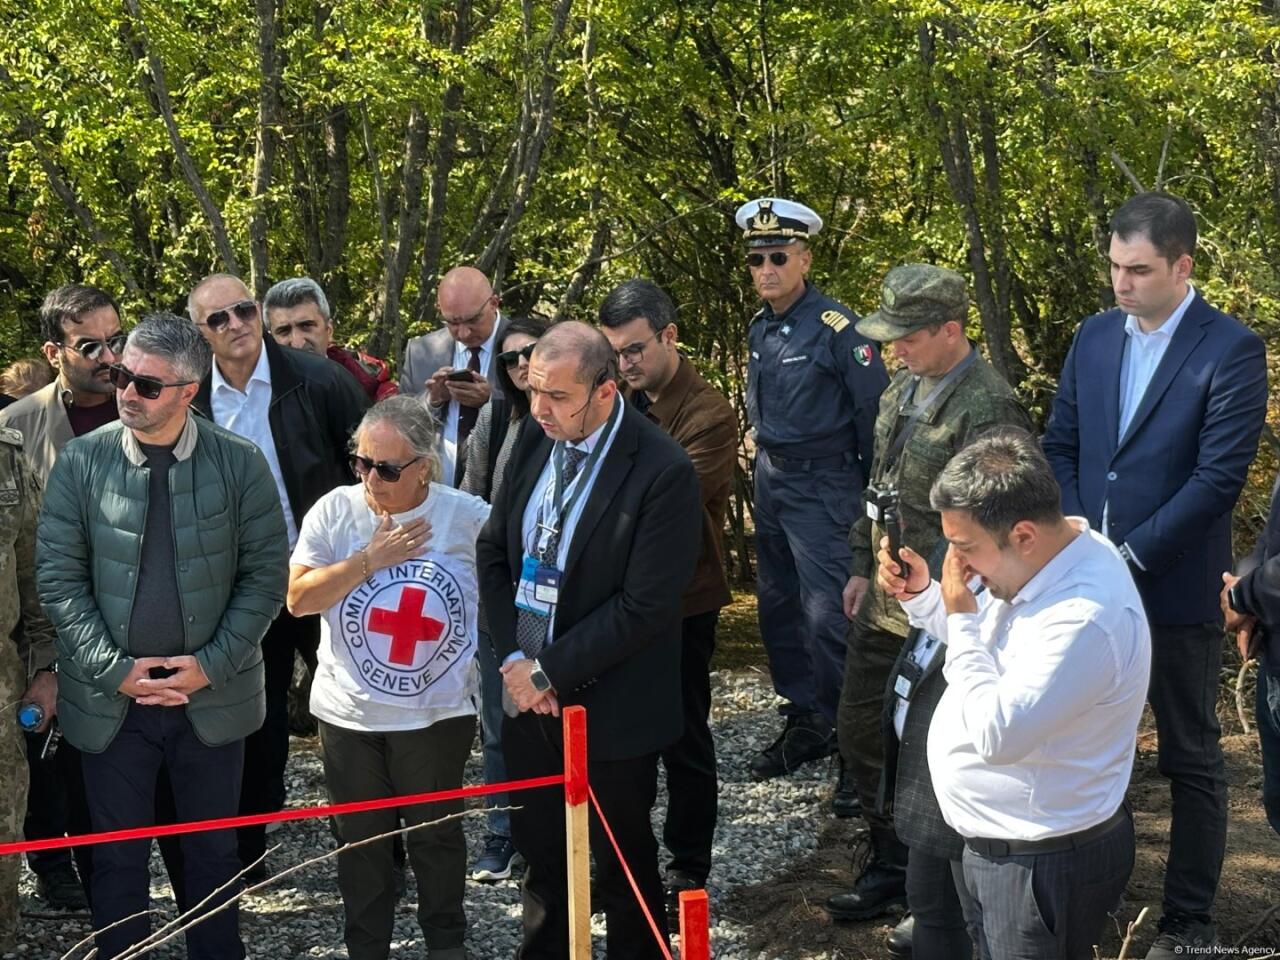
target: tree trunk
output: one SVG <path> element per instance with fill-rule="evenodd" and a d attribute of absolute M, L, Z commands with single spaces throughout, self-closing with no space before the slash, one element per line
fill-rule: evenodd
<path fill-rule="evenodd" d="M 138 0 L 124 0 L 124 6 L 134 28 L 135 41 L 145 57 L 156 103 L 170 140 L 173 151 L 188 185 L 208 221 L 214 247 L 227 272 L 239 276 L 240 268 L 220 211 L 214 202 L 189 152 L 176 122 L 162 62 L 159 57 L 150 51 Z"/>
<path fill-rule="evenodd" d="M 260 300 L 267 290 L 269 278 L 268 265 L 268 211 L 267 194 L 270 189 L 278 136 L 277 129 L 280 119 L 280 82 L 282 67 L 277 49 L 277 21 L 276 0 L 256 0 L 260 84 L 249 230 L 250 240 L 250 288 L 254 297 Z"/>

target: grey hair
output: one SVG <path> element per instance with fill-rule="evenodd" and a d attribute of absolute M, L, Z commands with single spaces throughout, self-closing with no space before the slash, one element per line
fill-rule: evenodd
<path fill-rule="evenodd" d="M 394 395 L 381 400 L 368 409 L 353 433 L 350 443 L 351 452 L 355 452 L 359 438 L 365 430 L 379 423 L 387 423 L 404 438 L 416 456 L 429 462 L 429 480 L 438 481 L 443 473 L 439 450 L 439 435 L 435 419 L 424 404 L 417 398 L 405 395 Z"/>
<path fill-rule="evenodd" d="M 1035 438 L 1025 430 L 1002 428 L 982 436 L 953 456 L 936 479 L 930 493 L 930 505 L 937 511 L 950 510 L 966 512 L 1003 547 L 1007 542 L 1009 532 L 1016 523 L 1025 520 L 1040 523 L 1060 522 L 1062 518 L 1061 493 L 1051 468 Z"/>
<path fill-rule="evenodd" d="M 211 372 L 212 352 L 208 343 L 193 322 L 168 312 L 156 312 L 147 316 L 129 332 L 126 346 L 168 362 L 180 378 L 197 382 L 201 381 Z"/>
<path fill-rule="evenodd" d="M 308 303 L 314 303 L 327 324 L 331 322 L 331 312 L 328 300 L 319 284 L 310 277 L 300 276 L 279 281 L 267 291 L 262 301 L 263 321 L 269 325 L 269 312 L 272 307 L 290 309 Z"/>

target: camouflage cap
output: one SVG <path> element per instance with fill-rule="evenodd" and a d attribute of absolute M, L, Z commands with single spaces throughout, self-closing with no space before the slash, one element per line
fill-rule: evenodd
<path fill-rule="evenodd" d="M 968 307 L 965 279 L 951 270 L 927 264 L 905 264 L 891 269 L 881 286 L 881 308 L 856 322 L 857 332 L 871 340 L 886 342 L 904 337 L 931 324 L 955 319 L 963 321 Z"/>

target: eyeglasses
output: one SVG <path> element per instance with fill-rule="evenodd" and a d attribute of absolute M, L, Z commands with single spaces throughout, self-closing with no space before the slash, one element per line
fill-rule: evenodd
<path fill-rule="evenodd" d="M 242 300 L 226 308 L 212 312 L 205 318 L 205 324 L 210 330 L 217 331 L 230 322 L 232 312 L 243 323 L 247 323 L 257 315 L 257 304 L 251 300 Z"/>
<path fill-rule="evenodd" d="M 792 255 L 791 253 L 784 251 L 771 251 L 767 256 L 768 261 L 773 265 L 777 267 L 782 267 L 788 262 Z M 760 267 L 765 263 L 766 255 L 761 253 L 748 253 L 745 258 L 747 263 L 750 267 L 756 268 Z"/>
<path fill-rule="evenodd" d="M 119 391 L 124 392 L 132 383 L 137 394 L 144 399 L 153 400 L 157 399 L 166 387 L 184 386 L 196 382 L 192 380 L 186 380 L 169 383 L 152 377 L 138 375 L 130 371 L 121 364 L 114 364 L 109 369 L 109 381 Z"/>
<path fill-rule="evenodd" d="M 470 326 L 476 323 L 488 307 L 493 295 L 486 299 L 477 311 L 468 317 L 462 318 L 443 318 L 446 325 L 450 327 L 461 326 Z"/>
<path fill-rule="evenodd" d="M 620 362 L 624 360 L 631 364 L 640 362 L 649 343 L 659 339 L 662 331 L 658 331 L 643 341 L 632 343 L 615 352 L 616 356 Z"/>
<path fill-rule="evenodd" d="M 362 478 L 367 477 L 372 471 L 376 471 L 379 477 L 386 482 L 398 482 L 405 469 L 422 459 L 421 455 L 405 463 L 398 465 L 382 461 L 374 461 L 369 458 L 352 454 L 350 458 L 351 467 L 355 474 Z"/>
<path fill-rule="evenodd" d="M 535 341 L 518 350 L 505 351 L 499 354 L 497 358 L 504 366 L 511 367 L 517 365 L 521 358 L 529 360 L 536 345 Z"/>
<path fill-rule="evenodd" d="M 85 339 L 74 345 L 58 344 L 64 349 L 74 350 L 87 360 L 97 361 L 105 349 L 117 356 L 121 355 L 125 347 L 127 340 L 126 334 L 120 332 L 104 340 L 98 339 Z"/>

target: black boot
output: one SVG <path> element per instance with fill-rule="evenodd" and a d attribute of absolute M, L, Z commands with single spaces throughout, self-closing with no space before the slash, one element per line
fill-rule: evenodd
<path fill-rule="evenodd" d="M 907 850 L 891 828 L 872 827 L 866 835 L 866 840 L 859 843 L 859 847 L 866 847 L 855 851 L 854 868 L 858 875 L 852 890 L 829 898 L 825 905 L 828 914 L 835 920 L 865 920 L 889 914 L 895 908 L 906 908 L 905 882 Z"/>
<path fill-rule="evenodd" d="M 886 942 L 890 958 L 894 960 L 909 960 L 912 956 L 914 921 L 913 917 L 908 914 L 890 933 Z"/>
<path fill-rule="evenodd" d="M 852 818 L 861 816 L 862 809 L 854 780 L 841 755 L 838 766 L 838 777 L 833 794 L 832 803 L 832 810 L 835 817 L 840 818 Z"/>
<path fill-rule="evenodd" d="M 800 716 L 789 716 L 780 736 L 752 760 L 750 770 L 754 779 L 762 781 L 792 772 L 805 763 L 827 757 L 836 751 L 836 736 L 834 730 L 822 715 L 816 713 Z"/>

